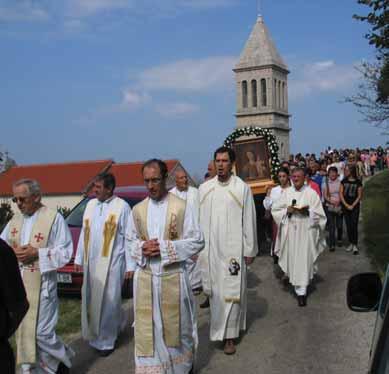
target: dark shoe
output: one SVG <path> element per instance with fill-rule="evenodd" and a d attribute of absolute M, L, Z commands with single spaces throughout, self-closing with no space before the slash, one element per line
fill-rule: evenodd
<path fill-rule="evenodd" d="M 331 247 L 329 250 L 330 252 L 334 252 L 335 251 L 335 247 Z"/>
<path fill-rule="evenodd" d="M 224 353 L 227 355 L 232 355 L 236 353 L 236 350 L 235 345 L 233 339 L 226 339 L 224 349 Z"/>
<path fill-rule="evenodd" d="M 284 287 L 288 287 L 289 285 L 289 278 L 288 276 L 284 274 L 281 279 L 281 281 Z"/>
<path fill-rule="evenodd" d="M 200 304 L 200 308 L 209 308 L 210 306 L 209 297 L 207 297 L 204 302 Z"/>
<path fill-rule="evenodd" d="M 279 260 L 278 256 L 274 255 L 273 256 L 273 262 L 276 266 L 277 265 Z"/>
<path fill-rule="evenodd" d="M 305 295 L 303 296 L 297 296 L 298 304 L 299 307 L 305 307 L 307 304 L 306 300 L 306 296 Z"/>
<path fill-rule="evenodd" d="M 193 289 L 192 290 L 193 294 L 196 296 L 200 295 L 202 291 L 202 287 L 198 287 Z"/>
<path fill-rule="evenodd" d="M 108 349 L 106 350 L 97 350 L 98 353 L 100 357 L 107 357 L 114 352 L 114 349 Z"/>
<path fill-rule="evenodd" d="M 61 362 L 60 363 L 57 369 L 56 374 L 68 374 L 70 373 L 70 369 L 65 365 Z"/>

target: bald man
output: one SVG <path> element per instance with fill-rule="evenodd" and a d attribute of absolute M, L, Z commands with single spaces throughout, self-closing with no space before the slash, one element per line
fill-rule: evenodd
<path fill-rule="evenodd" d="M 199 222 L 199 193 L 197 189 L 189 185 L 189 181 L 187 173 L 182 169 L 176 171 L 175 176 L 175 180 L 176 186 L 169 191 L 182 199 L 186 201 L 187 205 L 190 205 L 194 213 L 196 222 Z M 197 256 L 195 256 L 190 259 L 186 261 L 189 275 L 190 284 L 194 294 L 199 294 L 201 291 L 201 275 L 199 267 L 197 263 Z"/>

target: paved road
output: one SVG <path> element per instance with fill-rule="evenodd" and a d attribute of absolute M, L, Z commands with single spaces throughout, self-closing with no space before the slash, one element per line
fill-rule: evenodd
<path fill-rule="evenodd" d="M 200 343 L 197 367 L 200 374 L 235 374 L 242 370 L 247 374 L 303 374 L 307 373 L 324 374 L 361 374 L 367 372 L 368 355 L 374 324 L 374 313 L 353 313 L 347 309 L 345 298 L 346 283 L 351 274 L 371 270 L 370 262 L 362 252 L 360 256 L 354 256 L 340 249 L 333 253 L 325 252 L 319 260 L 319 273 L 311 288 L 307 308 L 298 308 L 291 289 L 284 287 L 276 277 L 277 272 L 268 256 L 260 256 L 251 267 L 249 274 L 248 330 L 241 340 L 235 356 L 224 356 L 221 345 L 208 342 L 208 311 L 200 310 L 199 317 L 199 333 Z M 77 353 L 73 373 L 109 374 L 134 373 L 133 352 L 133 333 L 129 327 L 120 339 L 117 350 L 107 358 L 99 358 L 81 339 L 72 344 Z"/>

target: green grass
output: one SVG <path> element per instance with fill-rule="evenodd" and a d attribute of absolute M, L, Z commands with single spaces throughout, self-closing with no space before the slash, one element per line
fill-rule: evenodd
<path fill-rule="evenodd" d="M 70 341 L 80 332 L 81 328 L 81 299 L 79 298 L 59 297 L 59 315 L 58 322 L 56 330 L 57 334 L 62 337 L 63 340 L 68 343 Z"/>
<path fill-rule="evenodd" d="M 363 217 L 364 242 L 368 252 L 371 256 L 381 272 L 384 272 L 389 262 L 389 169 L 371 178 L 364 186 L 364 195 L 362 207 Z"/>

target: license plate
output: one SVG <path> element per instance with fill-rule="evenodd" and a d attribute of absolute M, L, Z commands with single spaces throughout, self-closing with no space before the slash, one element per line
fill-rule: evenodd
<path fill-rule="evenodd" d="M 57 281 L 60 283 L 72 283 L 72 278 L 71 274 L 61 273 L 57 273 Z"/>

